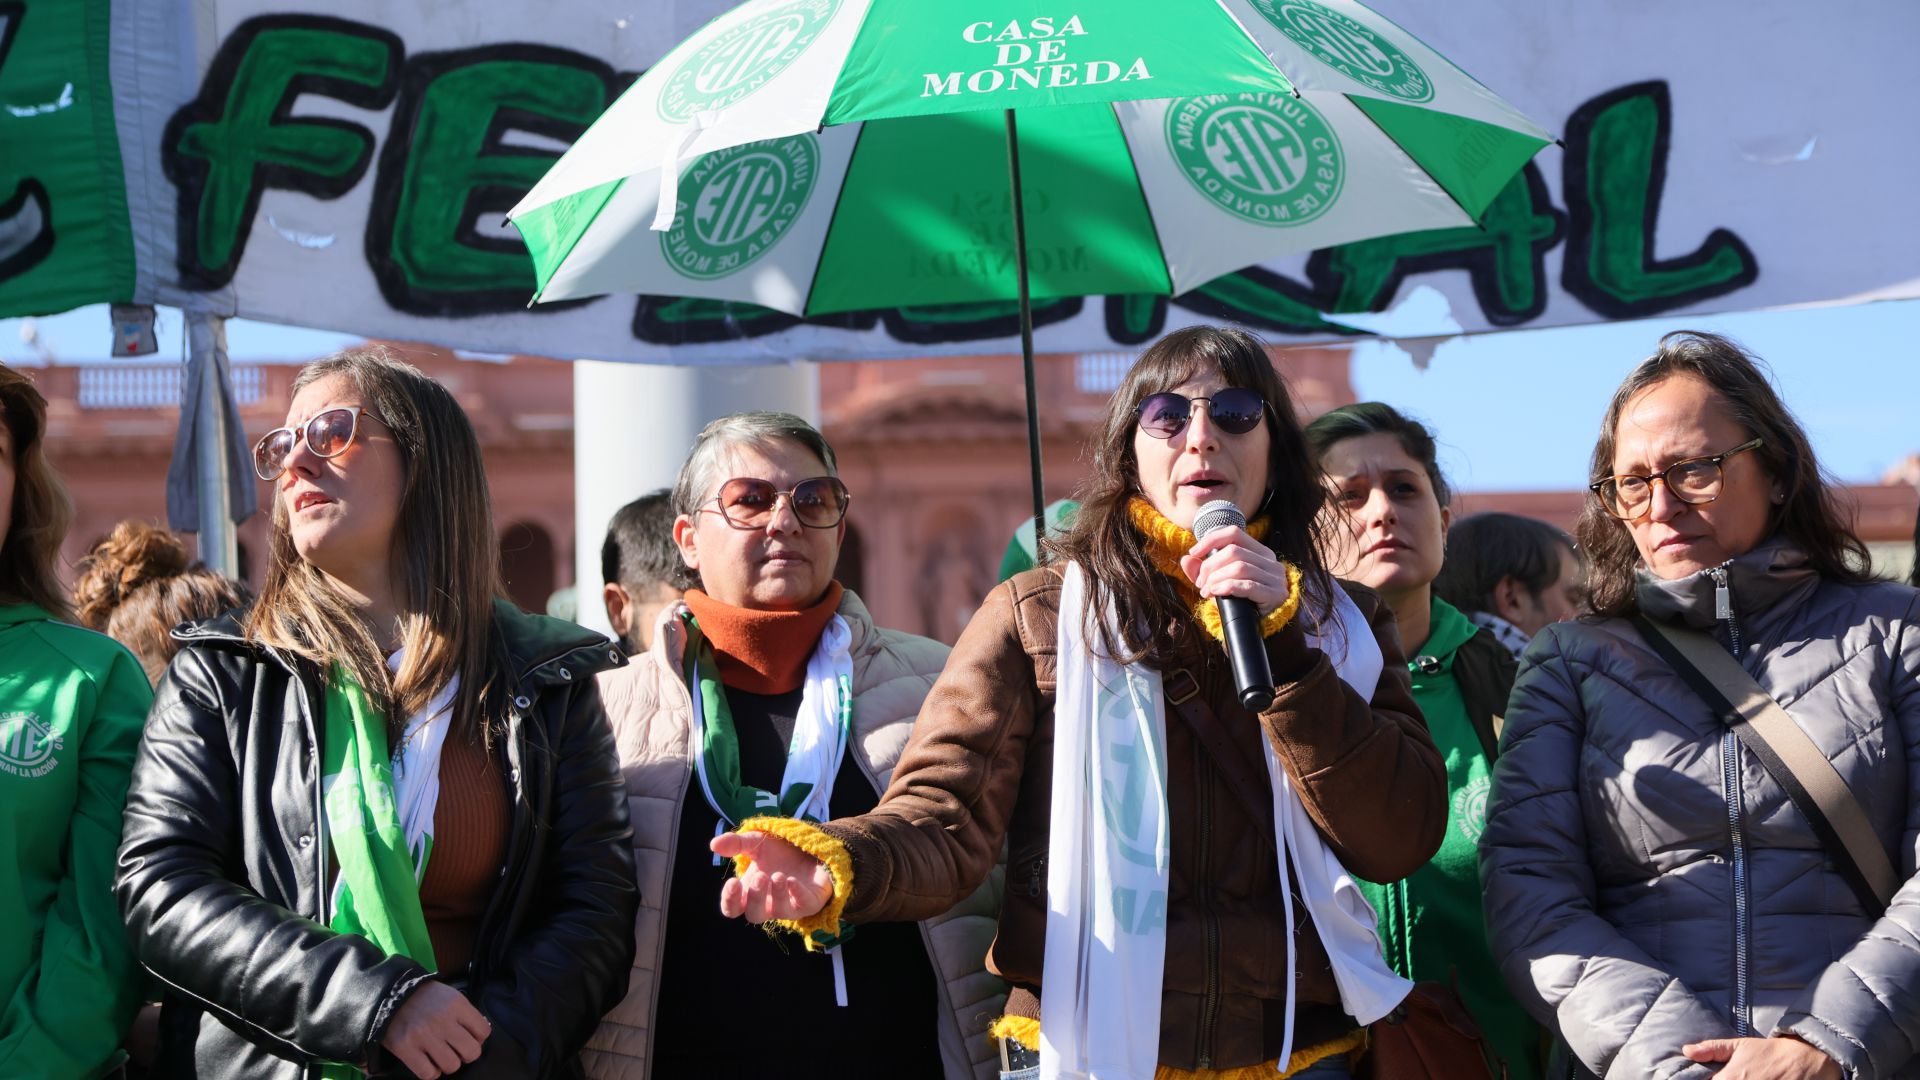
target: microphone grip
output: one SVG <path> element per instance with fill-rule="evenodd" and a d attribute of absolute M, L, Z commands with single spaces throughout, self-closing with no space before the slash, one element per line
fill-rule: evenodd
<path fill-rule="evenodd" d="M 1273 679 L 1260 627 L 1261 618 L 1254 602 L 1242 597 L 1217 597 L 1216 601 L 1222 624 L 1224 641 L 1233 671 L 1237 696 L 1244 707 L 1253 712 L 1262 712 L 1271 705 L 1274 695 Z"/>

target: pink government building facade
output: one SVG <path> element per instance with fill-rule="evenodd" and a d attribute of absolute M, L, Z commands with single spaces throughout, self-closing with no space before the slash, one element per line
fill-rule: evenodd
<path fill-rule="evenodd" d="M 821 365 L 821 425 L 840 458 L 842 477 L 855 494 L 841 576 L 861 593 L 881 623 L 951 642 L 992 584 L 1009 537 L 1030 509 L 1022 386 L 1017 358 L 969 357 Z M 576 542 L 598 547 L 602 537 L 574 537 L 572 382 L 566 363 L 524 357 L 505 362 L 464 360 L 437 348 L 396 347 L 450 388 L 472 417 L 485 452 L 508 590 L 516 602 L 539 611 L 557 589 L 572 583 Z M 178 419 L 178 365 L 60 365 L 33 371 L 51 406 L 50 454 L 76 497 L 77 514 L 65 553 L 70 563 L 125 517 L 164 521 L 166 472 Z M 1132 355 L 1116 353 L 1043 356 L 1037 369 L 1048 500 L 1069 496 L 1090 466 L 1083 450 Z M 1912 461 L 1892 483 L 1852 487 L 1859 530 L 1889 567 L 1904 569 L 1911 550 L 1917 495 Z M 1355 401 L 1345 349 L 1292 349 L 1273 352 L 1305 415 Z M 234 373 L 242 420 L 251 439 L 282 423 L 296 366 L 235 360 Z M 1582 491 L 1470 492 L 1456 497 L 1455 514 L 1497 509 L 1534 516 L 1570 529 L 1586 494 Z M 265 515 L 256 514 L 238 528 L 245 574 L 257 587 L 265 545 Z M 587 582 L 580 599 L 597 604 L 598 582 Z"/>

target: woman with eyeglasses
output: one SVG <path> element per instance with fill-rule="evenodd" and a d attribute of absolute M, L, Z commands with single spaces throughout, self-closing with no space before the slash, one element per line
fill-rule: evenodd
<path fill-rule="evenodd" d="M 413 367 L 363 348 L 309 364 L 296 379 L 287 424 L 255 445 L 256 471 L 275 486 L 265 587 L 250 608 L 176 630 L 182 644 L 162 681 L 134 772 L 119 859 L 119 904 L 142 962 L 171 989 L 162 1023 L 162 1075 L 210 1077 L 577 1077 L 579 1051 L 602 1013 L 624 990 L 636 903 L 625 793 L 593 674 L 622 662 L 611 643 L 574 625 L 522 612 L 502 599 L 486 476 L 474 431 L 451 393 Z"/>
<path fill-rule="evenodd" d="M 1076 516 L 1045 564 L 997 586 L 969 625 L 930 695 L 882 803 L 870 813 L 814 825 L 761 816 L 713 844 L 741 868 L 720 895 L 725 913 L 808 932 L 937 912 L 983 881 L 1005 845 L 1009 879 L 989 966 L 1015 987 L 996 1029 L 1005 1077 L 1346 1077 L 1365 1040 L 1364 1026 L 1399 1005 L 1410 986 L 1388 969 L 1350 874 L 1388 881 L 1410 874 L 1436 851 L 1446 817 L 1444 769 L 1414 705 L 1391 611 L 1370 591 L 1337 583 L 1322 564 L 1315 529 L 1325 494 L 1287 391 L 1260 342 L 1239 330 L 1195 326 L 1167 336 L 1143 353 L 1111 400 Z M 1243 706 L 1223 643 L 1218 597 L 1252 603 L 1276 693 L 1259 713 Z M 1241 517 L 1196 540 L 1196 517 Z"/>
<path fill-rule="evenodd" d="M 0 1077 L 94 1078 L 112 1074 L 126 1057 L 120 1045 L 140 1003 L 144 983 L 109 892 L 131 766 L 152 692 L 137 660 L 122 644 L 75 625 L 56 569 L 73 506 L 46 454 L 47 402 L 25 374 L 0 364 L 0 926 Z"/>
<path fill-rule="evenodd" d="M 1863 1079 L 1920 1076 L 1920 885 L 1912 880 L 1920 847 L 1920 591 L 1871 578 L 1866 554 L 1802 430 L 1754 359 L 1729 340 L 1706 333 L 1671 333 L 1614 393 L 1592 457 L 1593 497 L 1579 525 L 1597 618 L 1549 625 L 1524 657 L 1507 718 L 1480 857 L 1493 950 L 1514 993 L 1562 1036 L 1555 1076 Z M 1726 659 L 1729 685 L 1748 679 L 1784 710 L 1807 756 L 1791 771 L 1708 699 L 1713 685 L 1694 674 Z M 1824 771 L 1860 809 L 1862 851 L 1881 846 L 1890 906 L 1853 869 L 1869 866 L 1821 836 L 1791 780 Z M 1663 626 L 1700 632 L 1698 660 L 1675 648 Z M 1726 702 L 1757 701 L 1758 693 L 1721 692 Z"/>
<path fill-rule="evenodd" d="M 763 814 L 810 822 L 872 810 L 948 650 L 938 642 L 877 626 L 860 598 L 834 580 L 851 498 L 826 440 L 803 419 L 784 413 L 744 412 L 713 421 L 698 436 L 672 490 L 674 542 L 700 584 L 658 616 L 651 649 L 600 680 L 627 777 L 642 902 L 630 989 L 589 1045 L 588 1070 L 596 1078 L 901 1077 L 970 1080 L 990 1052 L 983 1032 L 1005 989 L 982 969 L 997 904 L 996 885 L 970 888 L 908 920 L 823 928 L 803 943 L 786 944 L 722 916 L 713 899 L 729 869 L 709 848 L 711 839 Z"/>
<path fill-rule="evenodd" d="M 1332 496 L 1325 513 L 1329 560 L 1335 573 L 1373 588 L 1391 609 L 1407 656 L 1413 695 L 1447 767 L 1449 821 L 1439 850 L 1427 864 L 1400 881 L 1362 881 L 1361 887 L 1374 909 L 1388 962 L 1399 972 L 1416 981 L 1452 984 L 1512 1080 L 1536 1080 L 1543 1060 L 1542 1034 L 1504 985 L 1487 945 L 1477 849 L 1501 723 L 1517 670 L 1512 654 L 1493 635 L 1434 593 L 1434 582 L 1448 557 L 1451 491 L 1438 462 L 1435 438 L 1424 424 L 1381 402 L 1362 402 L 1336 408 L 1312 420 L 1305 437 L 1327 477 Z"/>

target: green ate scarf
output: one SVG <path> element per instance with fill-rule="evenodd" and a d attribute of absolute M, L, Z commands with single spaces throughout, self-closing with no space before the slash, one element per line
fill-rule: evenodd
<path fill-rule="evenodd" d="M 327 681 L 322 749 L 322 788 L 327 832 L 339 869 L 328 927 L 337 932 L 362 936 L 389 955 L 407 956 L 430 970 L 438 970 L 419 895 L 419 884 L 431 846 L 424 848 L 420 864 L 415 866 L 399 817 L 385 720 L 344 667 L 335 664 Z M 323 1080 L 357 1080 L 366 1074 L 350 1064 L 333 1063 L 322 1066 Z"/>

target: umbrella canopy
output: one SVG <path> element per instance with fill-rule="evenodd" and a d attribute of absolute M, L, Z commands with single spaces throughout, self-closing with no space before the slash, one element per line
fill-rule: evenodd
<path fill-rule="evenodd" d="M 1257 261 L 1374 236 L 1470 224 L 1550 135 L 1409 34 L 1351 0 L 1109 0 L 1084 14 L 1033 15 L 1033 4 L 997 0 L 753 0 L 713 21 L 649 71 L 571 149 L 510 214 L 535 258 L 540 302 L 624 291 L 745 301 L 798 315 L 898 306 L 1015 299 L 1020 255 L 1031 267 L 1031 297 L 1182 293 Z M 1026 244 L 1015 250 L 1004 111 L 1016 109 Z"/>

